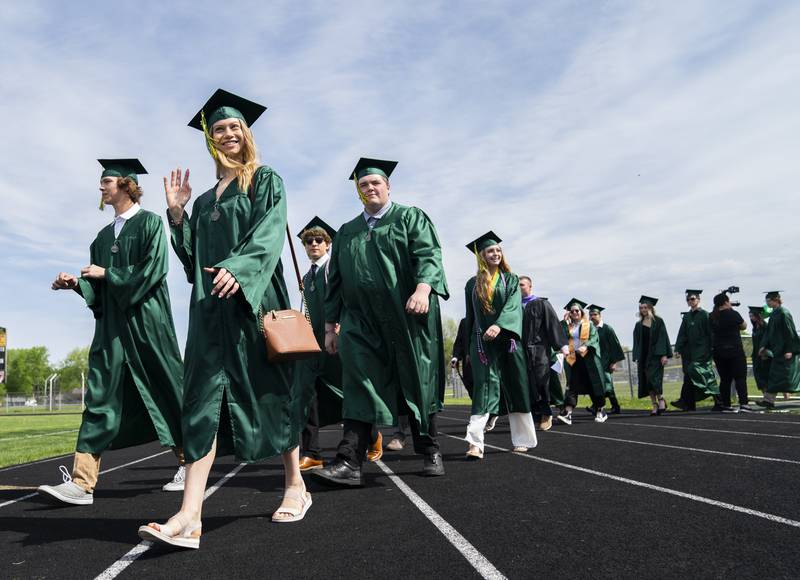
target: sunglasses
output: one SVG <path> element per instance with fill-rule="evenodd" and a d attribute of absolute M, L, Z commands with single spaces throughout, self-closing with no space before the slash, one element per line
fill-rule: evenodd
<path fill-rule="evenodd" d="M 573 313 L 579 313 L 582 312 L 578 309 L 571 309 L 570 312 Z"/>
<path fill-rule="evenodd" d="M 312 243 L 321 244 L 325 241 L 323 237 L 319 236 L 315 236 L 317 237 L 309 237 L 303 240 L 304 245 L 310 246 Z"/>

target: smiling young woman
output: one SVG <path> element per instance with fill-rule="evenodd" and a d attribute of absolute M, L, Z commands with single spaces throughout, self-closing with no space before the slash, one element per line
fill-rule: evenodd
<path fill-rule="evenodd" d="M 190 217 L 184 209 L 191 197 L 188 169 L 183 176 L 179 168 L 164 179 L 173 246 L 193 286 L 185 360 L 183 431 L 188 468 L 182 507 L 165 525 L 152 523 L 139 529 L 140 538 L 175 546 L 199 548 L 203 494 L 216 453 L 234 453 L 239 461 L 256 461 L 281 454 L 285 471 L 284 500 L 271 519 L 276 522 L 300 521 L 312 503 L 299 471 L 299 413 L 292 388 L 291 363 L 269 363 L 257 320 L 262 312 L 290 308 L 280 260 L 286 233 L 286 196 L 282 180 L 273 169 L 258 164 L 257 151 L 249 126 L 263 113 L 265 107 L 219 89 L 189 124 L 202 131 L 217 169 L 218 183 L 195 200 Z"/>

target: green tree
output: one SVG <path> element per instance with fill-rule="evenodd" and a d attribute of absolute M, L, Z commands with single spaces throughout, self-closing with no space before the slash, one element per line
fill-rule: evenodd
<path fill-rule="evenodd" d="M 42 345 L 35 347 L 9 350 L 7 358 L 7 379 L 6 390 L 10 393 L 20 393 L 28 395 L 32 393 L 35 388 L 41 388 L 47 378 L 53 371 L 49 361 L 48 349 Z"/>
<path fill-rule="evenodd" d="M 442 321 L 443 334 L 444 352 L 447 363 L 452 358 L 453 346 L 457 334 L 458 326 L 458 322 L 444 315 Z"/>
<path fill-rule="evenodd" d="M 75 348 L 69 352 L 66 357 L 59 365 L 58 371 L 60 376 L 59 381 L 59 387 L 64 392 L 80 389 L 81 385 L 81 372 L 85 377 L 88 372 L 88 368 L 89 346 Z"/>

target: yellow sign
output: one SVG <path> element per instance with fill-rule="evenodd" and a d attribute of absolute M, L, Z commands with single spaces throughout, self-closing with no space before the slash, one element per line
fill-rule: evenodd
<path fill-rule="evenodd" d="M 4 328 L 0 328 L 0 347 L 5 347 L 6 345 L 7 338 L 6 337 L 6 329 Z"/>

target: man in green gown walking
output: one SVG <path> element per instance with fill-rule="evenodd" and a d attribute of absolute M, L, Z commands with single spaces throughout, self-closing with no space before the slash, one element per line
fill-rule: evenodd
<path fill-rule="evenodd" d="M 621 409 L 615 394 L 613 380 L 613 374 L 618 363 L 626 359 L 619 340 L 613 328 L 603 320 L 602 315 L 604 308 L 592 303 L 588 308 L 591 322 L 595 325 L 598 333 L 605 391 L 611 406 L 611 414 L 619 414 Z"/>
<path fill-rule="evenodd" d="M 700 305 L 700 296 L 703 290 L 686 289 L 686 300 L 690 310 L 683 315 L 674 350 L 682 358 L 684 377 L 680 398 L 670 404 L 681 410 L 694 410 L 697 401 L 713 396 L 715 401 L 714 410 L 721 411 L 722 407 L 719 400 L 719 389 L 713 368 L 712 351 L 712 336 L 709 315 Z"/>
<path fill-rule="evenodd" d="M 771 291 L 766 293 L 767 306 L 772 309 L 769 319 L 759 345 L 758 356 L 767 361 L 769 366 L 766 391 L 763 400 L 756 403 L 770 409 L 775 407 L 775 393 L 795 393 L 800 392 L 800 363 L 797 356 L 800 352 L 800 338 L 791 314 L 783 305 L 782 298 L 779 291 Z"/>
<path fill-rule="evenodd" d="M 424 475 L 444 475 L 444 469 L 437 439 L 435 414 L 441 407 L 440 395 L 445 379 L 441 321 L 438 298 L 449 298 L 438 237 L 429 217 L 420 209 L 391 202 L 389 177 L 397 162 L 361 158 L 352 175 L 365 210 L 340 228 L 331 255 L 325 307 L 326 317 L 326 350 L 340 355 L 342 370 L 344 432 L 333 464 L 312 473 L 323 480 L 337 485 L 362 486 L 361 466 L 373 425 L 396 425 L 399 414 L 408 413 L 416 453 L 424 455 Z"/>
<path fill-rule="evenodd" d="M 38 491 L 49 498 L 73 505 L 92 505 L 94 488 L 98 479 L 101 455 L 107 449 L 117 449 L 158 440 L 163 446 L 172 447 L 182 464 L 181 438 L 182 364 L 174 328 L 166 279 L 168 270 L 167 243 L 161 217 L 141 208 L 138 201 L 142 194 L 137 175 L 147 173 L 137 159 L 100 159 L 104 170 L 100 180 L 101 210 L 107 203 L 115 209 L 114 221 L 100 231 L 90 248 L 90 265 L 82 268 L 80 278 L 62 271 L 51 286 L 55 290 L 70 289 L 82 296 L 95 317 L 95 332 L 89 355 L 88 388 L 71 477 L 62 465 L 63 483 L 56 486 L 39 486 Z M 166 491 L 183 491 L 184 469 L 181 465 L 174 479 L 162 487 Z"/>

